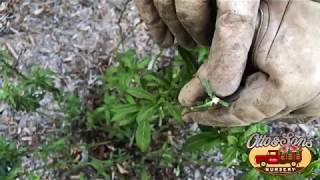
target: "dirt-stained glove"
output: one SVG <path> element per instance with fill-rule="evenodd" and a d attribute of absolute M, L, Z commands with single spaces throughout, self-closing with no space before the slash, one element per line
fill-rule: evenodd
<path fill-rule="evenodd" d="M 189 48 L 195 47 L 197 43 L 210 46 L 213 35 L 214 25 L 215 5 L 211 4 L 211 0 L 134 0 L 137 8 L 154 41 L 164 48 L 173 45 L 175 39 L 182 47 Z"/>
<path fill-rule="evenodd" d="M 179 100 L 182 105 L 192 106 L 206 94 L 198 78 L 208 79 L 211 87 L 220 98 L 232 95 L 237 91 L 238 97 L 228 108 L 212 108 L 204 112 L 192 112 L 184 115 L 185 121 L 194 121 L 204 125 L 219 126 L 240 126 L 264 120 L 270 120 L 282 118 L 300 118 L 320 116 L 320 38 L 320 26 L 316 23 L 320 17 L 320 3 L 309 0 L 267 0 L 263 1 L 255 0 L 217 0 L 218 8 L 214 36 L 209 57 L 206 63 L 202 65 L 198 71 L 197 76 L 184 86 L 179 95 Z M 151 0 L 136 0 L 143 19 L 153 16 L 146 24 L 149 28 L 152 36 L 159 35 L 159 43 L 163 45 L 170 45 L 173 41 L 173 34 L 178 43 L 182 42 L 171 29 L 167 22 L 161 20 L 162 16 L 159 10 L 159 5 L 154 6 Z M 175 5 L 175 13 L 166 12 L 169 20 L 169 14 L 176 15 L 175 22 L 182 22 L 181 20 L 190 20 L 197 22 L 193 17 L 200 19 L 197 12 L 201 11 L 201 14 L 210 14 L 196 8 L 200 7 L 207 10 L 211 8 L 209 1 L 201 0 L 164 0 Z M 255 65 L 257 71 L 248 77 L 244 88 L 239 88 L 246 65 Z M 195 36 L 195 31 L 191 30 L 196 24 L 189 26 L 184 24 L 193 24 L 188 21 L 180 24 L 194 41 L 200 42 Z M 171 38 L 159 34 L 161 27 L 166 28 L 165 35 L 169 33 Z M 150 8 L 145 12 L 142 1 Z M 179 7 L 179 2 L 183 2 L 183 9 Z M 201 2 L 203 6 L 197 6 L 193 5 Z M 215 22 L 210 20 L 206 22 Z"/>

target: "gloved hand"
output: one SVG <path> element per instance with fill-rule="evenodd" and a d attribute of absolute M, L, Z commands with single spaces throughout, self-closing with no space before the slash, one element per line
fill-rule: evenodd
<path fill-rule="evenodd" d="M 213 107 L 204 112 L 191 112 L 183 115 L 186 121 L 194 121 L 204 125 L 219 126 L 240 126 L 268 119 L 269 120 L 284 118 L 300 118 L 320 116 L 320 26 L 316 23 L 320 17 L 320 4 L 310 0 L 303 1 L 297 0 L 267 0 L 263 1 L 255 0 L 217 0 L 217 14 L 214 7 L 210 0 L 135 0 L 140 13 L 155 41 L 165 47 L 172 45 L 175 38 L 178 43 L 185 47 L 193 47 L 196 42 L 207 46 L 214 32 L 211 49 L 208 59 L 199 69 L 196 77 L 183 87 L 179 96 L 180 103 L 185 106 L 191 106 L 206 95 L 198 77 L 209 80 L 209 84 L 219 97 L 223 97 L 238 94 L 237 99 L 227 108 L 219 108 Z M 246 67 L 253 65 L 258 69 L 247 77 L 245 87 L 240 89 L 240 84 Z"/>

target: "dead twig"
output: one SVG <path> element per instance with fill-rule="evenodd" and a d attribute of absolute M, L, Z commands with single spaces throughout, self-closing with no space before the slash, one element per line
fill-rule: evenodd
<path fill-rule="evenodd" d="M 124 4 L 124 8 L 121 10 L 119 18 L 117 22 L 117 24 L 119 28 L 119 34 L 120 40 L 122 47 L 123 50 L 124 48 L 124 47 L 123 43 L 125 38 L 124 35 L 123 30 L 121 24 L 123 20 L 124 15 L 127 9 L 128 5 L 130 1 L 131 0 L 127 0 Z"/>
<path fill-rule="evenodd" d="M 19 56 L 15 50 L 8 41 L 6 44 L 6 47 L 9 52 L 15 59 L 16 60 L 18 60 Z"/>

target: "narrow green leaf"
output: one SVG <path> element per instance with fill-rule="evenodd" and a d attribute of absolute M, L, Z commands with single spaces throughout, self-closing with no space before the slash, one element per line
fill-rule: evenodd
<path fill-rule="evenodd" d="M 127 117 L 131 114 L 129 113 L 118 113 L 114 115 L 111 120 L 113 122 L 125 120 L 127 118 L 129 118 Z"/>
<path fill-rule="evenodd" d="M 104 163 L 106 162 L 96 159 L 93 158 L 89 163 L 89 165 L 90 165 L 96 170 L 98 174 L 104 176 L 106 179 L 108 176 L 106 172 L 106 168 L 109 166 L 106 164 Z"/>
<path fill-rule="evenodd" d="M 138 112 L 139 111 L 139 107 L 137 105 L 133 104 L 119 104 L 121 105 L 116 105 L 112 106 L 111 111 L 115 113 L 122 113 L 127 114 L 135 112 Z"/>
<path fill-rule="evenodd" d="M 296 175 L 291 175 L 285 176 L 281 179 L 283 180 L 306 180 L 306 177 L 302 176 L 304 175 L 298 174 L 294 174 Z"/>
<path fill-rule="evenodd" d="M 232 127 L 228 129 L 229 134 L 237 134 L 242 133 L 246 130 L 245 129 L 244 127 Z"/>
<path fill-rule="evenodd" d="M 143 169 L 141 173 L 141 180 L 149 180 L 150 178 L 150 176 L 147 170 L 145 169 Z"/>
<path fill-rule="evenodd" d="M 241 155 L 241 159 L 243 162 L 247 162 L 249 158 L 248 159 L 248 154 L 244 153 L 242 154 Z"/>
<path fill-rule="evenodd" d="M 248 127 L 248 130 L 247 128 L 243 136 L 243 137 L 245 141 L 254 133 L 259 133 L 264 134 L 262 133 L 267 133 L 267 131 L 268 129 L 266 124 L 264 123 L 258 123 L 260 124 L 255 124 Z"/>
<path fill-rule="evenodd" d="M 136 103 L 135 99 L 131 96 L 130 95 L 126 95 L 126 100 L 131 104 L 136 104 Z"/>
<path fill-rule="evenodd" d="M 136 118 L 135 117 L 134 115 L 128 115 L 127 117 L 117 121 L 116 122 L 118 126 L 126 126 L 134 122 Z"/>
<path fill-rule="evenodd" d="M 241 176 L 241 180 L 257 180 L 259 178 L 260 174 L 256 169 L 252 168 L 247 174 L 242 177 Z"/>
<path fill-rule="evenodd" d="M 209 52 L 209 48 L 205 47 L 199 47 L 198 50 L 198 64 L 203 64 L 204 62 L 208 57 Z"/>
<path fill-rule="evenodd" d="M 313 174 L 314 176 L 314 171 L 315 169 L 319 169 L 320 167 L 320 160 L 319 158 L 315 161 L 311 162 L 308 166 L 304 171 L 302 174 L 306 177 L 312 177 Z"/>
<path fill-rule="evenodd" d="M 178 106 L 174 106 L 169 103 L 167 103 L 166 109 L 167 109 L 169 113 L 176 121 L 180 121 L 181 123 L 182 119 L 181 114 L 181 110 Z"/>
<path fill-rule="evenodd" d="M 197 77 L 199 78 L 202 85 L 202 87 L 204 87 L 207 94 L 212 98 L 214 98 L 214 93 L 209 83 L 209 80 L 205 78 L 203 78 Z"/>
<path fill-rule="evenodd" d="M 284 180 L 284 178 L 277 176 L 270 175 L 261 173 L 262 174 L 260 174 L 263 180 Z M 294 180 L 296 180 L 295 178 Z"/>
<path fill-rule="evenodd" d="M 6 98 L 7 97 L 7 93 L 2 89 L 0 89 L 0 99 L 2 100 Z"/>
<path fill-rule="evenodd" d="M 214 147 L 215 146 L 217 141 L 214 140 L 217 138 L 217 135 L 212 132 L 204 132 L 199 134 L 198 134 L 191 137 L 187 139 L 183 146 L 183 150 L 186 152 L 197 152 L 207 150 Z"/>
<path fill-rule="evenodd" d="M 140 110 L 137 116 L 137 122 L 139 123 L 143 121 L 149 121 L 156 112 L 156 109 L 153 107 L 142 107 L 144 108 L 140 108 Z"/>
<path fill-rule="evenodd" d="M 138 62 L 137 67 L 139 69 L 143 69 L 144 68 L 149 64 L 150 60 L 149 58 L 144 58 L 146 59 L 142 59 L 142 60 Z"/>
<path fill-rule="evenodd" d="M 139 122 L 136 132 L 136 137 L 135 135 L 136 141 L 136 143 L 138 147 L 139 147 L 141 151 L 146 152 L 147 148 L 148 149 L 151 139 L 151 127 L 149 123 L 150 122 L 146 120 Z"/>
<path fill-rule="evenodd" d="M 228 145 L 237 145 L 238 141 L 238 138 L 234 136 L 230 135 L 228 136 L 227 137 Z"/>
<path fill-rule="evenodd" d="M 225 152 L 225 154 L 223 154 L 223 163 L 227 166 L 225 167 L 230 167 L 235 159 L 237 158 L 237 149 L 236 149 L 233 147 L 229 147 Z"/>
<path fill-rule="evenodd" d="M 220 99 L 218 103 L 224 107 L 229 107 L 229 103 Z"/>
<path fill-rule="evenodd" d="M 153 96 L 153 95 L 141 88 L 131 88 L 133 89 L 129 89 L 128 88 L 127 93 L 137 98 L 150 100 L 153 101 L 155 100 Z"/>
<path fill-rule="evenodd" d="M 155 84 L 159 86 L 159 85 L 163 87 L 167 87 L 167 88 L 169 87 L 169 83 L 164 80 L 165 79 L 160 78 L 161 76 L 159 78 L 159 73 L 157 78 L 156 74 L 150 73 L 149 73 L 145 75 L 143 77 L 144 81 L 145 79 L 148 83 L 149 84 Z"/>
<path fill-rule="evenodd" d="M 81 173 L 79 180 L 86 180 L 85 176 L 82 174 Z M 40 179 L 39 178 L 39 180 L 40 180 Z"/>
<path fill-rule="evenodd" d="M 179 46 L 178 49 L 178 51 L 184 62 L 187 66 L 187 68 L 189 71 L 195 73 L 199 66 L 196 61 L 197 57 L 191 52 L 187 50 L 182 47 Z"/>
<path fill-rule="evenodd" d="M 117 59 L 121 64 L 129 69 L 133 69 L 133 67 L 134 67 L 137 60 L 136 58 L 136 54 L 134 50 L 132 49 L 130 50 L 129 50 L 124 53 L 122 53 L 118 54 Z"/>

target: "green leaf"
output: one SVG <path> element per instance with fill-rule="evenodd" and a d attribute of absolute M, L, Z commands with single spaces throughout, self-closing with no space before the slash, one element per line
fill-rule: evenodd
<path fill-rule="evenodd" d="M 241 159 L 243 162 L 247 162 L 249 158 L 248 154 L 246 153 L 242 153 L 241 155 Z"/>
<path fill-rule="evenodd" d="M 27 180 L 41 180 L 41 176 L 39 175 L 29 174 L 27 178 L 29 179 Z"/>
<path fill-rule="evenodd" d="M 92 166 L 97 172 L 100 175 L 104 176 L 105 178 L 109 177 L 106 172 L 106 168 L 110 166 L 110 163 L 93 158 L 88 164 Z"/>
<path fill-rule="evenodd" d="M 130 124 L 134 122 L 136 118 L 134 117 L 136 116 L 127 116 L 127 117 L 121 120 L 116 121 L 117 125 L 120 126 L 125 126 Z"/>
<path fill-rule="evenodd" d="M 182 47 L 179 46 L 178 49 L 178 51 L 180 55 L 184 61 L 184 62 L 187 66 L 187 68 L 190 72 L 195 73 L 199 66 L 196 61 L 197 58 L 196 57 L 192 52 L 187 50 Z"/>
<path fill-rule="evenodd" d="M 171 116 L 177 121 L 182 122 L 181 111 L 181 110 L 178 106 L 174 106 L 169 103 L 168 102 L 166 108 Z"/>
<path fill-rule="evenodd" d="M 183 146 L 183 150 L 186 152 L 197 152 L 206 150 L 211 149 L 215 146 L 217 141 L 214 140 L 217 138 L 217 135 L 212 132 L 204 132 L 199 134 L 198 134 L 191 137 L 187 139 Z"/>
<path fill-rule="evenodd" d="M 198 50 L 198 64 L 203 64 L 204 62 L 208 57 L 209 52 L 209 48 L 205 47 L 199 47 Z"/>
<path fill-rule="evenodd" d="M 284 178 L 271 175 L 260 173 L 262 174 L 260 174 L 263 179 L 264 180 L 280 180 L 284 179 Z"/>
<path fill-rule="evenodd" d="M 311 162 L 308 166 L 304 171 L 302 174 L 306 177 L 312 177 L 314 175 L 314 171 L 315 169 L 319 169 L 320 167 L 320 159 L 316 159 L 318 160 Z"/>
<path fill-rule="evenodd" d="M 116 114 L 112 117 L 111 122 L 115 122 L 124 120 L 128 118 L 131 114 L 129 113 L 118 113 Z"/>
<path fill-rule="evenodd" d="M 218 103 L 224 107 L 229 107 L 229 103 L 220 99 Z"/>
<path fill-rule="evenodd" d="M 241 177 L 241 180 L 257 180 L 260 176 L 260 174 L 256 169 L 252 168 L 245 176 Z"/>
<path fill-rule="evenodd" d="M 215 98 L 214 93 L 209 83 L 209 80 L 205 78 L 203 78 L 197 77 L 199 78 L 202 85 L 202 87 L 204 87 L 207 94 L 212 98 L 214 98 L 214 96 Z"/>
<path fill-rule="evenodd" d="M 130 88 L 130 85 L 132 81 L 132 78 L 130 74 L 121 74 L 121 75 L 118 80 L 119 81 L 118 84 L 114 85 L 114 86 L 119 88 L 122 92 L 123 91 L 127 89 Z"/>
<path fill-rule="evenodd" d="M 237 149 L 233 147 L 229 147 L 225 152 L 225 154 L 223 154 L 223 163 L 227 166 L 225 167 L 230 167 L 235 159 L 237 158 L 237 153 L 238 155 Z"/>
<path fill-rule="evenodd" d="M 131 88 L 133 89 L 129 89 L 128 88 L 127 93 L 137 98 L 150 100 L 153 101 L 155 100 L 153 96 L 153 95 L 141 88 Z"/>
<path fill-rule="evenodd" d="M 141 178 L 139 179 L 144 180 L 149 180 L 150 178 L 150 176 L 147 170 L 145 169 L 143 169 L 141 173 Z"/>
<path fill-rule="evenodd" d="M 132 118 L 133 114 L 137 113 L 139 111 L 139 107 L 135 104 L 117 104 L 119 105 L 114 105 L 110 108 L 111 110 L 114 114 L 111 119 L 111 122 L 117 122 L 119 126 L 120 125 L 122 126 L 125 125 L 130 124 L 134 119 Z"/>
<path fill-rule="evenodd" d="M 245 132 L 245 128 L 243 127 L 230 127 L 228 130 L 229 134 L 237 134 Z"/>
<path fill-rule="evenodd" d="M 111 107 L 111 111 L 115 113 L 122 113 L 127 114 L 137 112 L 139 111 L 139 107 L 135 104 L 121 104 L 119 105 L 115 105 Z"/>
<path fill-rule="evenodd" d="M 147 66 L 150 61 L 150 59 L 148 58 L 144 58 L 146 59 L 142 59 L 142 60 L 138 62 L 137 67 L 139 69 L 143 69 Z"/>
<path fill-rule="evenodd" d="M 109 67 L 104 74 L 104 81 L 109 84 L 112 85 L 114 85 L 118 83 L 118 81 L 119 77 L 118 77 L 120 73 L 118 72 L 119 70 L 119 68 L 114 66 L 110 67 Z"/>
<path fill-rule="evenodd" d="M 143 79 L 147 81 L 148 83 L 146 84 L 152 84 L 157 85 L 163 87 L 169 88 L 169 83 L 167 82 L 158 75 L 160 74 L 149 73 L 147 75 L 146 73 L 143 77 Z"/>
<path fill-rule="evenodd" d="M 129 69 L 133 69 L 137 60 L 136 59 L 136 54 L 134 50 L 132 49 L 130 50 L 129 50 L 124 53 L 122 53 L 118 54 L 117 59 L 123 66 L 128 68 Z"/>
<path fill-rule="evenodd" d="M 148 148 L 151 141 L 151 127 L 149 123 L 149 121 L 145 120 L 140 122 L 139 123 L 136 132 L 136 137 L 135 135 L 136 141 L 136 143 L 138 147 L 139 147 L 141 151 L 146 152 L 146 151 Z"/>
<path fill-rule="evenodd" d="M 7 97 L 7 93 L 2 89 L 0 89 L 0 99 L 2 100 L 6 98 Z"/>
<path fill-rule="evenodd" d="M 227 137 L 228 145 L 237 145 L 238 141 L 238 138 L 234 136 L 230 135 L 228 136 Z"/>
<path fill-rule="evenodd" d="M 79 178 L 79 180 L 86 180 L 85 176 L 82 174 L 81 174 Z M 40 180 L 40 179 L 39 178 L 39 180 Z"/>
<path fill-rule="evenodd" d="M 110 115 L 109 111 L 105 109 L 105 107 L 101 106 L 103 107 L 98 107 L 98 108 L 91 112 L 87 112 L 86 117 L 87 117 L 86 120 L 86 125 L 88 128 L 92 128 L 95 127 L 96 123 L 96 122 L 100 122 L 104 120 L 110 121 Z"/>
<path fill-rule="evenodd" d="M 49 152 L 47 153 L 52 153 L 53 151 L 57 152 L 58 151 L 66 150 L 66 145 L 68 145 L 68 143 L 66 139 L 64 138 L 59 139 L 55 140 L 56 141 L 51 140 L 50 144 L 46 145 L 43 145 L 43 149 L 42 150 Z"/>
<path fill-rule="evenodd" d="M 137 122 L 139 123 L 143 121 L 148 121 L 149 118 L 149 121 L 156 112 L 156 109 L 153 107 L 142 107 L 137 116 Z"/>
<path fill-rule="evenodd" d="M 258 123 L 260 124 L 255 124 L 248 127 L 248 130 L 247 128 L 243 136 L 243 137 L 245 141 L 248 140 L 249 137 L 254 133 L 258 133 L 262 134 L 267 133 L 268 129 L 267 125 L 263 123 Z"/>
<path fill-rule="evenodd" d="M 281 179 L 283 180 L 306 180 L 307 178 L 300 174 L 294 174 L 296 175 L 291 175 L 285 176 Z"/>
<path fill-rule="evenodd" d="M 135 99 L 131 96 L 130 95 L 126 95 L 126 99 L 128 102 L 128 103 L 132 104 L 136 104 L 136 103 Z"/>
<path fill-rule="evenodd" d="M 206 106 L 211 107 L 214 103 L 215 100 L 218 99 L 218 103 L 223 106 L 226 107 L 230 106 L 229 105 L 227 102 L 222 100 L 216 96 L 215 95 L 213 90 L 209 83 L 209 80 L 205 78 L 201 79 L 202 78 L 198 77 L 200 80 L 202 87 L 204 87 L 205 90 L 208 95 L 211 99 L 212 100 L 206 103 L 206 104 L 202 106 L 198 106 L 198 108 L 202 108 Z"/>

